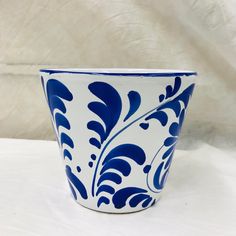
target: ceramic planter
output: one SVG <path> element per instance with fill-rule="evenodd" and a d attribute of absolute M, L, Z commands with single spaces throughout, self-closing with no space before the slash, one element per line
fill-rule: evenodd
<path fill-rule="evenodd" d="M 159 198 L 166 181 L 177 141 L 194 87 L 195 72 L 187 71 L 159 70 L 119 69 L 46 69 L 40 71 L 43 87 L 50 110 L 52 121 L 65 167 L 65 171 L 72 194 L 75 200 L 82 205 L 88 208 L 103 212 L 122 213 L 138 211 L 152 206 Z"/>

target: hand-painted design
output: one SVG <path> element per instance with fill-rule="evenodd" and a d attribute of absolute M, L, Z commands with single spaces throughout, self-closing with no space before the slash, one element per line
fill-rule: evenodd
<path fill-rule="evenodd" d="M 117 123 L 120 117 L 121 112 L 122 108 L 122 101 L 120 96 L 118 92 L 110 85 L 106 83 L 102 82 L 94 82 L 89 85 L 89 90 L 98 98 L 103 102 L 93 101 L 88 104 L 88 108 L 94 113 L 102 120 L 104 124 L 98 122 L 93 120 L 88 122 L 87 127 L 91 130 L 97 133 L 100 137 L 100 141 L 94 137 L 90 138 L 89 142 L 91 144 L 99 149 L 101 148 L 103 143 L 108 137 L 110 133 Z M 102 182 L 108 177 L 114 176 L 112 171 L 113 169 L 120 172 L 124 176 L 128 176 L 131 169 L 130 165 L 128 161 L 121 158 L 118 158 L 117 153 L 119 153 L 121 157 L 127 157 L 137 162 L 138 161 L 134 158 L 130 151 L 135 151 L 139 155 L 141 155 L 141 149 L 144 155 L 144 159 L 143 164 L 145 160 L 145 154 L 141 148 L 135 145 L 129 144 L 124 144 L 115 148 L 107 155 L 102 164 L 102 168 L 100 174 L 97 187 L 102 186 Z M 140 105 L 141 101 L 141 97 L 137 91 L 131 91 L 128 93 L 128 97 L 130 105 L 129 111 L 124 119 L 124 122 L 130 118 L 138 109 Z M 111 138 L 103 148 L 97 161 L 94 173 L 92 185 L 92 196 L 96 195 L 95 194 L 95 184 L 97 175 L 98 167 L 100 163 L 101 159 L 106 148 L 111 140 Z M 104 201 L 104 197 L 102 197 L 103 201 L 99 201 L 99 204 L 108 202 L 109 201 Z M 92 154 L 94 160 L 96 160 L 96 155 Z M 91 168 L 93 166 L 91 162 L 88 163 Z M 121 178 L 121 176 L 117 174 L 118 177 L 115 179 Z M 96 194 L 100 193 L 98 190 Z M 114 155 L 117 158 L 113 158 Z M 108 172 L 111 175 L 107 175 Z M 106 178 L 102 177 L 105 176 Z"/>
<path fill-rule="evenodd" d="M 169 128 L 169 132 L 171 136 L 165 139 L 164 144 L 161 148 L 167 148 L 162 157 L 162 161 L 163 160 L 157 168 L 154 175 L 153 180 L 153 184 L 156 190 L 161 190 L 164 186 L 169 171 L 170 165 L 171 164 L 175 148 L 175 147 L 179 133 L 182 127 L 183 122 L 185 114 L 185 109 L 182 109 L 181 113 L 180 114 L 178 124 L 177 122 L 173 122 L 170 126 Z"/>
<path fill-rule="evenodd" d="M 63 144 L 67 144 L 68 147 L 73 148 L 74 144 L 72 140 L 67 134 L 63 132 L 59 133 L 59 128 L 62 127 L 65 129 L 69 130 L 71 129 L 70 124 L 66 117 L 65 116 L 66 111 L 66 107 L 64 103 L 64 100 L 68 101 L 72 101 L 73 97 L 72 93 L 71 93 L 65 85 L 58 81 L 54 79 L 50 79 L 47 81 L 46 88 L 46 93 L 45 90 L 44 82 L 43 78 L 41 78 L 44 89 L 49 106 L 53 120 L 55 121 L 55 125 L 56 127 L 55 131 L 57 134 L 58 142 L 61 147 L 63 147 Z M 66 157 L 70 160 L 72 160 L 72 156 L 69 150 L 65 148 L 63 151 L 64 158 L 67 158 Z M 54 113 L 55 110 L 55 115 Z"/>
<path fill-rule="evenodd" d="M 147 191 L 158 192 L 149 186 L 148 177 L 150 171 L 154 160 L 157 156 L 160 150 L 166 145 L 172 147 L 176 138 L 173 134 L 177 134 L 176 128 L 176 124 L 173 124 L 170 129 L 170 134 L 173 135 L 172 139 L 166 139 L 165 142 L 154 157 L 151 163 L 144 166 L 143 171 L 147 176 L 147 184 L 148 190 L 135 187 L 128 187 L 120 189 L 115 188 L 122 183 L 123 177 L 129 176 L 131 172 L 131 163 L 132 161 L 141 166 L 145 163 L 146 157 L 145 153 L 142 148 L 134 144 L 122 144 L 113 148 L 104 156 L 105 151 L 116 137 L 132 125 L 143 119 L 145 120 L 139 124 L 142 129 L 148 130 L 150 121 L 155 120 L 159 121 L 162 126 L 168 125 L 168 116 L 167 109 L 172 110 L 179 119 L 182 109 L 182 105 L 186 108 L 194 87 L 194 84 L 191 85 L 181 93 L 172 99 L 179 91 L 181 84 L 181 77 L 176 77 L 173 86 L 169 85 L 166 88 L 166 93 L 159 96 L 160 105 L 148 111 L 126 125 L 126 121 L 139 109 L 141 102 L 141 97 L 137 91 L 129 91 L 128 96 L 130 106 L 129 111 L 123 120 L 125 124 L 123 128 L 116 132 L 113 136 L 109 137 L 110 133 L 117 123 L 120 117 L 122 106 L 122 101 L 118 92 L 109 84 L 102 82 L 95 82 L 89 85 L 89 90 L 98 98 L 103 102 L 94 101 L 88 104 L 88 108 L 100 118 L 104 124 L 98 122 L 93 120 L 88 122 L 88 129 L 92 130 L 100 136 L 100 141 L 94 137 L 89 140 L 92 145 L 101 150 L 98 159 L 94 153 L 91 159 L 96 162 L 92 183 L 92 196 L 97 196 L 98 200 L 97 205 L 99 208 L 101 204 L 107 204 L 111 203 L 109 195 L 111 195 L 114 206 L 119 209 L 125 206 L 127 199 L 133 195 L 135 195 L 129 203 L 130 207 L 135 207 L 142 201 L 142 207 L 146 207 L 154 203 L 155 199 L 152 202 L 152 198 Z M 158 178 L 158 172 L 155 173 L 155 184 L 158 188 L 163 185 L 164 181 L 160 182 Z M 163 168 L 169 168 L 169 164 L 161 164 L 158 170 L 159 172 Z M 168 157 L 167 152 L 164 159 Z M 106 140 L 105 146 L 102 144 Z M 166 178 L 167 172 L 163 178 Z M 169 149 L 169 154 L 172 153 Z M 161 186 L 157 186 L 157 183 Z M 100 170 L 98 175 L 98 170 Z"/>
<path fill-rule="evenodd" d="M 124 117 L 124 122 L 130 118 L 138 109 L 141 103 L 141 97 L 139 93 L 135 91 L 130 91 L 128 94 L 129 101 L 130 107 L 130 108 L 125 118 Z"/>
<path fill-rule="evenodd" d="M 93 162 L 91 160 L 88 164 L 91 169 L 93 166 Z"/>
<path fill-rule="evenodd" d="M 182 126 L 185 114 L 186 109 L 194 88 L 194 83 L 188 87 L 181 93 L 172 100 L 170 100 L 167 98 L 170 98 L 178 92 L 181 85 L 181 80 L 178 76 L 175 80 L 174 87 L 168 85 L 166 88 L 166 95 L 160 95 L 159 100 L 164 102 L 164 99 L 168 99 L 168 100 L 161 105 L 156 109 L 154 113 L 145 118 L 145 121 L 149 121 L 150 119 L 154 118 L 160 122 L 162 126 L 166 125 L 168 121 L 168 116 L 167 111 L 172 110 L 175 114 L 178 119 L 178 122 L 174 122 L 170 125 L 169 129 L 170 137 L 166 138 L 163 145 L 159 149 L 152 160 L 150 164 L 144 167 L 144 173 L 147 173 L 146 181 L 148 187 L 150 191 L 157 193 L 161 191 L 164 186 L 168 174 L 174 151 L 177 139 Z M 168 149 L 163 154 L 161 163 L 158 166 L 151 179 L 149 175 L 151 169 L 155 159 L 158 159 L 159 154 L 162 153 L 164 148 Z M 141 123 L 140 126 L 146 130 L 149 126 L 149 123 Z M 154 182 L 150 185 L 150 179 Z"/>
<path fill-rule="evenodd" d="M 76 168 L 78 172 L 81 172 L 81 170 L 80 166 L 77 166 Z"/>
<path fill-rule="evenodd" d="M 147 190 L 141 188 L 133 187 L 127 187 L 117 191 L 113 196 L 112 201 L 115 207 L 115 208 L 120 209 L 124 207 L 125 207 L 127 200 L 130 199 L 129 202 L 129 206 L 133 208 L 138 206 L 138 204 L 142 203 L 142 207 L 144 208 L 148 206 L 152 200 L 152 196 L 151 198 L 149 194 L 145 194 L 147 193 Z M 132 195 L 132 199 L 131 197 Z"/>
<path fill-rule="evenodd" d="M 52 114 L 55 108 L 59 109 L 61 112 L 66 113 L 66 108 L 64 103 L 62 99 L 66 100 L 67 101 L 72 101 L 73 97 L 72 93 L 71 93 L 65 85 L 58 81 L 54 79 L 49 79 L 46 86 L 46 91 L 48 98 L 49 106 Z"/>
<path fill-rule="evenodd" d="M 115 192 L 115 185 L 121 184 L 122 178 L 130 175 L 131 171 L 131 167 L 130 162 L 134 162 L 138 165 L 143 165 L 146 159 L 146 156 L 142 148 L 134 144 L 122 144 L 115 147 L 104 157 L 103 154 L 109 144 L 119 133 L 115 133 L 117 134 L 110 138 L 102 150 L 98 159 L 95 170 L 92 185 L 92 196 L 95 196 L 95 181 L 97 184 L 96 196 L 98 196 L 97 207 L 99 207 L 103 204 L 109 204 L 110 200 L 107 195 L 111 195 L 115 197 L 113 203 L 117 209 L 118 207 L 116 199 L 120 192 L 127 192 L 121 189 Z M 119 94 L 111 85 L 101 82 L 96 82 L 89 85 L 89 90 L 100 99 L 101 99 L 103 103 L 97 102 L 93 102 L 89 103 L 88 108 L 100 117 L 105 125 L 105 130 L 103 125 L 96 121 L 92 121 L 88 122 L 87 127 L 91 130 L 95 131 L 100 137 L 100 143 L 96 138 L 92 138 L 88 141 L 93 145 L 100 149 L 103 143 L 107 138 L 119 119 L 121 113 L 122 105 L 121 99 Z M 123 121 L 126 122 L 138 109 L 141 103 L 141 97 L 137 91 L 129 91 L 128 96 L 130 107 L 128 112 Z M 148 206 L 152 199 L 148 194 L 139 196 L 138 192 L 135 192 L 136 196 L 131 205 L 133 207 L 143 201 L 143 207 Z M 102 156 L 103 160 L 98 180 L 96 181 L 97 172 Z M 91 154 L 92 159 L 96 160 L 96 154 Z M 124 206 L 126 201 L 124 198 Z M 113 106 L 113 109 L 109 108 Z M 131 189 L 126 191 L 131 191 Z"/>
<path fill-rule="evenodd" d="M 97 121 L 90 121 L 87 125 L 88 129 L 92 130 L 97 133 L 100 137 L 100 142 L 97 138 L 92 138 L 90 139 L 90 143 L 100 149 L 101 145 L 107 138 L 114 127 L 118 121 L 121 113 L 121 109 L 122 105 L 120 96 L 116 90 L 110 85 L 106 83 L 100 82 L 94 82 L 89 85 L 89 89 L 95 96 L 99 98 L 102 102 L 92 102 L 88 104 L 88 108 L 94 113 L 99 116 L 104 123 L 104 124 L 106 128 L 104 129 L 103 125 L 101 124 Z"/>
<path fill-rule="evenodd" d="M 72 156 L 70 152 L 66 149 L 64 149 L 63 155 L 65 159 L 66 157 L 70 160 L 72 160 Z"/>
<path fill-rule="evenodd" d="M 100 196 L 100 193 L 106 193 L 113 195 L 115 192 L 115 188 L 111 187 L 111 183 L 118 185 L 122 182 L 122 176 L 126 177 L 130 175 L 131 171 L 131 166 L 129 162 L 132 161 L 136 163 L 138 165 L 143 165 L 146 159 L 146 156 L 143 150 L 143 149 L 136 145 L 132 144 L 122 144 L 114 148 L 107 154 L 102 163 L 102 167 L 100 173 L 97 184 L 98 189 L 95 195 L 100 197 L 98 198 L 104 198 L 104 195 Z M 109 181 L 109 185 L 107 185 L 107 181 Z M 112 172 L 115 170 L 117 172 Z"/>
<path fill-rule="evenodd" d="M 176 117 L 178 116 L 180 111 L 181 107 L 180 101 L 184 98 L 185 98 L 185 95 L 180 97 L 180 98 L 177 97 L 173 100 L 166 100 L 177 94 L 181 86 L 181 79 L 180 77 L 176 77 L 174 82 L 174 86 L 168 85 L 166 88 L 166 95 L 162 94 L 159 97 L 159 101 L 162 102 L 164 101 L 165 102 L 155 109 L 153 110 L 155 111 L 145 118 L 145 121 L 149 121 L 150 119 L 154 119 L 158 120 L 164 127 L 167 124 L 168 120 L 168 116 L 165 111 L 162 111 L 163 109 L 168 108 L 175 110 Z M 140 124 L 140 127 L 144 129 L 145 130 L 149 128 L 149 122 L 144 123 L 144 122 Z"/>
<path fill-rule="evenodd" d="M 63 132 L 62 132 L 60 136 L 60 142 L 62 147 L 64 143 L 65 144 L 71 148 L 73 149 L 74 148 L 74 144 L 72 139 L 66 134 Z"/>
<path fill-rule="evenodd" d="M 102 203 L 103 203 L 107 205 L 111 202 L 110 201 L 107 197 L 103 197 L 99 198 L 97 205 L 99 208 Z"/>
<path fill-rule="evenodd" d="M 74 173 L 73 175 L 71 168 L 67 165 L 66 166 L 66 172 L 68 179 L 70 187 L 72 191 L 72 193 L 75 199 L 77 199 L 77 195 L 75 189 L 73 188 L 77 188 L 76 189 L 80 194 L 80 195 L 83 199 L 87 199 L 88 197 L 86 189 L 83 184 L 77 177 Z"/>
<path fill-rule="evenodd" d="M 70 123 L 66 117 L 66 112 L 67 110 L 64 101 L 73 101 L 73 95 L 65 85 L 57 80 L 53 79 L 49 79 L 46 84 L 46 90 L 43 78 L 41 78 L 42 83 L 43 87 L 53 120 L 55 124 L 55 131 L 56 135 L 59 145 L 62 149 L 64 158 L 66 158 L 71 161 L 73 157 L 72 156 L 70 150 L 74 148 L 74 142 L 66 132 L 71 129 Z M 77 199 L 77 190 L 83 199 L 87 199 L 87 192 L 82 182 L 78 178 L 74 173 L 73 175 L 71 168 L 66 164 L 66 172 L 70 188 L 75 199 Z M 80 172 L 81 168 L 77 165 L 77 171 Z M 62 132 L 60 128 L 64 128 Z"/>

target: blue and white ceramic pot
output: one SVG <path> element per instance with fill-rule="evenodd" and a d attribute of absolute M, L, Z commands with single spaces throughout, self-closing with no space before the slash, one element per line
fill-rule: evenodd
<path fill-rule="evenodd" d="M 114 213 L 123 213 L 139 211 L 153 205 L 159 198 L 166 181 L 180 131 L 186 114 L 186 110 L 193 92 L 196 73 L 191 71 L 123 69 L 44 69 L 40 71 L 43 87 L 50 110 L 52 121 L 65 167 L 66 176 L 74 199 L 83 206 L 98 211 Z"/>

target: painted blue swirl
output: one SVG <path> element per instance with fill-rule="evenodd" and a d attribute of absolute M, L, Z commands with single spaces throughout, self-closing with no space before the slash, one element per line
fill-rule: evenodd
<path fill-rule="evenodd" d="M 100 176 L 101 175 L 107 171 L 108 170 L 110 171 L 115 170 L 119 172 L 124 176 L 128 177 L 131 171 L 131 167 L 130 165 L 127 161 L 120 159 L 114 159 L 110 161 L 104 165 L 100 172 Z"/>
<path fill-rule="evenodd" d="M 157 120 L 162 124 L 160 125 L 165 126 L 166 125 L 168 121 L 168 117 L 166 113 L 162 111 L 157 111 L 151 114 L 145 118 L 145 121 L 150 121 L 148 120 L 155 119 Z"/>
<path fill-rule="evenodd" d="M 194 88 L 194 84 L 189 86 L 182 92 L 173 99 L 169 101 L 169 99 L 177 93 L 180 88 L 181 84 L 181 80 L 178 76 L 175 80 L 174 86 L 168 85 L 166 88 L 166 95 L 159 100 L 168 99 L 161 105 L 151 114 L 145 118 L 145 121 L 149 121 L 150 117 L 159 120 L 162 126 L 166 126 L 168 121 L 168 117 L 167 113 L 166 113 L 169 109 L 173 111 L 178 119 L 178 121 L 171 123 L 169 127 L 169 132 L 170 136 L 165 139 L 163 144 L 154 157 L 151 162 L 151 164 L 147 165 L 144 170 L 144 173 L 147 173 L 147 185 L 149 189 L 153 192 L 159 192 L 164 186 L 169 170 L 170 165 L 172 160 L 175 147 L 183 122 L 185 115 L 185 109 L 186 109 Z M 150 169 L 152 168 L 152 164 L 156 158 L 159 158 L 159 152 L 165 148 L 167 149 L 162 156 L 162 161 L 157 168 L 154 174 L 153 179 L 153 186 L 156 188 L 154 189 L 151 187 L 148 180 L 149 174 Z M 141 123 L 140 127 L 146 130 L 149 128 L 149 123 Z M 183 107 L 181 106 L 181 102 L 185 106 Z"/>
<path fill-rule="evenodd" d="M 145 152 L 144 152 L 142 148 L 141 149 L 138 145 L 132 144 L 122 144 L 118 146 L 117 146 L 111 150 L 107 156 L 105 158 L 102 164 L 104 165 L 110 161 L 111 160 L 118 157 L 124 157 L 129 158 L 136 162 L 138 165 L 142 165 L 145 162 L 146 158 Z"/>
<path fill-rule="evenodd" d="M 122 108 L 122 101 L 120 96 L 116 89 L 107 83 L 103 82 L 96 82 L 89 84 L 88 88 L 92 94 L 102 101 L 93 101 L 88 104 L 88 108 L 102 120 L 102 124 L 99 120 L 92 120 L 87 123 L 87 128 L 93 131 L 98 134 L 99 138 L 95 137 L 91 137 L 89 140 L 89 143 L 99 149 L 101 149 L 104 141 L 109 137 L 110 133 L 117 123 L 120 117 Z M 128 161 L 120 157 L 125 157 L 136 162 L 138 164 L 145 161 L 142 158 L 138 160 L 137 157 L 145 156 L 144 152 L 136 145 L 130 144 L 124 144 L 114 148 L 109 153 L 106 157 L 103 157 L 103 153 L 111 140 L 111 138 L 103 148 L 99 156 L 98 161 L 95 154 L 91 154 L 92 159 L 89 163 L 89 167 L 93 167 L 93 161 L 97 160 L 93 177 L 92 188 L 92 196 L 94 196 L 95 192 L 96 183 L 98 188 L 104 185 L 104 181 L 112 182 L 117 184 L 122 182 L 122 177 L 129 175 L 131 171 L 131 167 Z M 129 103 L 130 105 L 129 110 L 124 118 L 124 122 L 130 118 L 138 109 L 140 105 L 141 101 L 141 97 L 138 92 L 134 91 L 130 91 L 128 94 Z M 100 176 L 97 181 L 96 181 L 97 171 L 102 157 L 103 159 L 101 170 L 99 174 Z M 99 206 L 106 202 L 99 201 Z M 104 199 L 102 195 L 100 198 Z"/>
<path fill-rule="evenodd" d="M 129 202 L 130 207 L 136 207 L 137 205 L 143 201 L 148 199 L 149 203 L 152 201 L 152 197 L 151 197 L 147 194 L 143 194 L 148 192 L 147 191 L 147 190 L 141 188 L 133 187 L 127 187 L 117 191 L 113 196 L 112 199 L 113 205 L 114 203 L 115 208 L 120 209 L 126 206 L 127 201 L 132 195 L 132 197 Z M 147 207 L 147 206 L 148 201 L 143 207 Z"/>
<path fill-rule="evenodd" d="M 105 130 L 103 127 L 99 122 L 95 121 L 88 123 L 88 129 L 90 129 L 97 133 L 100 137 L 100 139 L 101 140 L 97 142 L 93 141 L 91 144 L 97 147 L 97 148 L 101 148 L 100 147 L 103 142 L 109 135 L 111 131 L 114 127 L 118 121 L 121 113 L 122 103 L 119 93 L 110 85 L 106 83 L 102 82 L 93 82 L 95 83 L 91 83 L 88 87 L 91 93 L 92 93 L 103 102 L 92 102 L 88 104 L 88 108 L 93 112 L 100 117 L 103 122 L 105 126 Z M 101 143 L 98 146 L 98 142 Z"/>
<path fill-rule="evenodd" d="M 102 163 L 102 168 L 100 172 L 100 177 L 99 177 L 97 186 L 99 187 L 96 195 L 99 196 L 98 195 L 102 192 L 98 190 L 101 188 L 103 189 L 105 185 L 106 186 L 105 190 L 102 191 L 113 195 L 115 191 L 106 191 L 108 190 L 112 190 L 107 188 L 107 181 L 110 180 L 114 183 L 118 184 L 118 185 L 122 182 L 122 178 L 125 177 L 129 176 L 131 172 L 131 166 L 129 162 L 129 161 L 133 161 L 134 162 L 138 165 L 142 165 L 145 163 L 146 157 L 145 153 L 142 148 L 134 144 L 122 144 L 114 148 L 107 154 Z M 114 169 L 117 172 L 113 172 Z M 99 197 L 104 197 L 103 195 Z"/>
<path fill-rule="evenodd" d="M 67 165 L 66 166 L 66 172 L 70 185 L 70 186 L 73 190 L 72 191 L 73 195 L 75 195 L 76 196 L 75 198 L 77 199 L 76 192 L 74 191 L 73 186 L 75 187 L 80 194 L 80 195 L 83 199 L 87 199 L 88 198 L 86 189 L 83 184 L 72 172 L 71 168 Z"/>
<path fill-rule="evenodd" d="M 57 133 L 57 137 L 59 145 L 67 144 L 70 148 L 73 148 L 74 146 L 72 139 L 65 133 L 64 132 L 60 133 L 59 128 L 61 127 L 67 130 L 70 130 L 71 128 L 70 124 L 68 120 L 65 115 L 66 113 L 66 107 L 64 103 L 64 101 L 72 101 L 73 97 L 72 93 L 69 90 L 64 84 L 57 80 L 53 79 L 49 79 L 46 84 L 46 90 L 45 87 L 43 78 L 41 78 L 48 104 L 51 112 L 52 117 L 55 123 L 56 128 L 55 132 Z M 72 156 L 69 150 L 65 149 L 64 148 L 63 154 L 64 152 L 64 158 L 67 157 L 71 160 Z M 55 115 L 54 113 L 55 110 Z"/>
<path fill-rule="evenodd" d="M 51 112 L 52 114 L 55 108 L 63 112 L 64 114 L 66 111 L 66 109 L 64 104 L 62 100 L 63 99 L 67 101 L 72 101 L 73 97 L 72 93 L 69 90 L 65 85 L 57 80 L 53 79 L 49 79 L 47 82 L 46 89 L 46 93 L 48 97 L 48 101 Z M 60 99 L 60 103 L 59 101 Z"/>
<path fill-rule="evenodd" d="M 70 130 L 71 126 L 70 128 L 70 124 L 66 117 L 60 113 L 56 113 L 55 115 L 56 127 L 58 131 L 60 126 L 65 128 L 69 130 Z"/>
<path fill-rule="evenodd" d="M 183 92 L 179 93 L 181 85 L 181 77 L 176 77 L 173 85 L 166 85 L 165 94 L 159 94 L 160 105 L 153 108 L 129 123 L 127 122 L 131 116 L 135 115 L 141 104 L 141 95 L 136 91 L 130 91 L 128 94 L 129 104 L 129 108 L 123 120 L 124 126 L 110 137 L 110 133 L 116 125 L 118 121 L 122 123 L 120 119 L 122 108 L 122 102 L 121 97 L 116 89 L 110 85 L 104 82 L 97 82 L 91 83 L 88 87 L 91 93 L 95 95 L 100 101 L 93 101 L 88 104 L 88 108 L 101 119 L 97 120 L 92 120 L 87 123 L 88 129 L 93 131 L 99 136 L 89 138 L 90 144 L 96 147 L 100 152 L 98 155 L 92 154 L 89 166 L 93 168 L 93 162 L 96 162 L 92 183 L 92 197 L 98 197 L 97 206 L 99 207 L 103 204 L 107 205 L 112 202 L 115 208 L 120 209 L 124 207 L 128 204 L 131 207 L 136 207 L 140 204 L 143 208 L 147 207 L 155 202 L 148 192 L 159 192 L 163 187 L 168 173 L 179 132 L 181 128 L 184 117 L 184 112 L 187 106 L 195 84 L 193 84 L 186 88 Z M 111 144 L 118 136 L 132 125 L 137 124 L 140 120 L 144 120 L 139 124 L 142 129 L 146 130 L 150 127 L 150 123 L 155 120 L 159 122 L 163 127 L 169 125 L 169 129 L 170 136 L 165 139 L 163 144 L 154 157 L 151 163 L 145 165 L 146 159 L 145 151 L 139 146 L 131 143 L 121 144 L 111 148 Z M 132 167 L 134 163 L 139 166 L 146 165 L 142 167 L 144 175 L 147 177 L 147 189 L 131 186 L 121 187 L 122 179 L 131 175 Z M 163 148 L 166 148 L 162 157 L 162 161 L 155 171 L 152 179 L 154 188 L 150 187 L 148 180 L 148 176 L 152 167 L 153 162 Z M 171 109 L 179 120 L 170 124 L 168 113 Z"/>
<path fill-rule="evenodd" d="M 99 187 L 97 191 L 96 196 L 98 196 L 101 192 L 105 192 L 110 194 L 114 194 L 115 193 L 115 189 L 109 185 L 103 185 Z"/>
<path fill-rule="evenodd" d="M 121 176 L 119 174 L 112 172 L 105 172 L 107 173 L 103 173 L 102 176 L 101 175 L 97 183 L 97 186 L 101 186 L 99 185 L 104 181 L 110 181 L 115 183 L 116 184 L 121 184 L 122 180 Z"/>
<path fill-rule="evenodd" d="M 124 119 L 124 122 L 130 118 L 138 109 L 140 106 L 141 102 L 141 98 L 140 94 L 136 91 L 130 91 L 128 94 L 129 101 L 130 107 L 128 112 Z"/>
<path fill-rule="evenodd" d="M 175 80 L 173 88 L 171 85 L 168 85 L 166 88 L 166 94 L 165 99 L 172 97 L 178 92 L 181 86 L 181 79 L 180 77 L 176 77 Z"/>
<path fill-rule="evenodd" d="M 103 203 L 107 205 L 111 202 L 110 201 L 107 197 L 100 197 L 98 201 L 97 205 L 99 208 L 102 203 Z"/>
<path fill-rule="evenodd" d="M 164 147 L 169 148 L 164 153 L 162 156 L 162 160 L 163 160 L 159 166 L 158 166 L 153 178 L 153 184 L 157 190 L 159 190 L 163 189 L 169 170 L 172 160 L 176 143 L 177 141 L 178 136 L 182 127 L 183 122 L 185 114 L 185 108 L 183 108 L 179 116 L 179 118 L 178 122 L 173 122 L 170 126 L 169 128 L 169 132 L 171 136 L 166 138 L 164 142 L 163 149 Z"/>
<path fill-rule="evenodd" d="M 70 160 L 72 160 L 72 156 L 70 152 L 66 149 L 64 149 L 63 154 L 64 158 L 66 158 L 66 157 Z"/>
<path fill-rule="evenodd" d="M 45 87 L 44 80 L 45 79 L 41 78 L 42 83 L 46 97 L 55 126 L 55 131 L 57 138 L 59 144 L 63 151 L 63 157 L 71 161 L 73 157 L 70 151 L 74 148 L 74 143 L 72 139 L 68 134 L 68 132 L 71 128 L 69 121 L 66 116 L 67 109 L 66 108 L 65 101 L 70 102 L 73 100 L 73 95 L 65 85 L 59 81 L 54 79 L 49 79 L 46 84 L 46 90 Z M 77 190 L 83 199 L 88 199 L 87 192 L 83 184 L 78 178 L 74 173 L 73 175 L 71 168 L 66 164 L 66 172 L 70 188 L 73 196 L 77 200 Z"/>
<path fill-rule="evenodd" d="M 69 137 L 66 133 L 62 132 L 60 136 L 60 142 L 62 147 L 64 143 L 65 144 L 69 146 L 69 147 L 73 149 L 74 147 L 74 143 L 72 139 L 71 140 L 70 135 Z"/>

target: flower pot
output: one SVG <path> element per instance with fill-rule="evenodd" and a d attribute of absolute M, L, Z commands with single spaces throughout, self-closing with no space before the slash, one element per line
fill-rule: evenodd
<path fill-rule="evenodd" d="M 68 182 L 74 199 L 80 204 L 88 208 L 98 211 L 114 213 L 123 213 L 139 211 L 153 205 L 159 198 L 166 181 L 176 145 L 190 99 L 194 88 L 195 72 L 187 71 L 148 69 L 44 69 L 40 71 L 43 88 L 50 111 L 53 125 L 63 161 Z"/>

